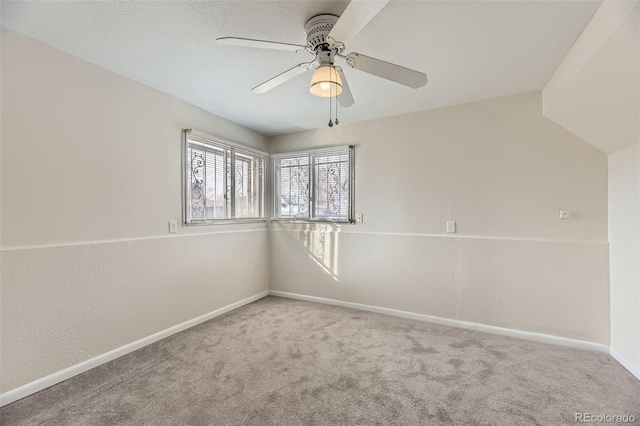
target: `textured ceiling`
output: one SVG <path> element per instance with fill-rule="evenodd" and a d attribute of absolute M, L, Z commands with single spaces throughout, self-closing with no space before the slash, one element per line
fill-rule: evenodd
<path fill-rule="evenodd" d="M 214 40 L 222 35 L 305 44 L 303 26 L 307 19 L 319 13 L 341 14 L 348 1 L 234 1 L 178 2 L 140 1 L 2 2 L 2 25 L 30 36 L 267 135 L 310 129 L 326 126 L 329 118 L 329 101 L 311 96 L 307 87 L 312 73 L 307 73 L 265 94 L 255 95 L 249 91 L 252 87 L 298 63 L 313 59 L 309 54 L 218 45 Z M 351 107 L 338 110 L 341 123 L 366 120 L 542 89 L 599 6 L 600 1 L 413 1 L 393 0 L 347 46 L 347 52 L 358 52 L 425 72 L 429 78 L 428 86 L 415 90 L 344 67 L 356 103 Z"/>

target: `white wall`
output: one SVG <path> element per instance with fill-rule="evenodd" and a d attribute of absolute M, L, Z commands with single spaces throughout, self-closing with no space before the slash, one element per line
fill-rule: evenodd
<path fill-rule="evenodd" d="M 611 286 L 611 348 L 614 355 L 640 378 L 640 145 L 637 144 L 609 155 L 609 227 Z"/>
<path fill-rule="evenodd" d="M 0 392 L 4 392 L 268 289 L 267 234 L 264 224 L 205 227 L 180 227 L 178 236 L 168 234 L 168 220 L 181 220 L 181 128 L 193 128 L 265 150 L 266 137 L 27 37 L 2 28 L 1 262 L 2 268 L 1 299 Z"/>
<path fill-rule="evenodd" d="M 356 211 L 364 213 L 365 222 L 361 225 L 333 226 L 272 225 L 270 289 L 353 302 L 606 344 L 609 340 L 609 304 L 607 222 L 607 156 L 542 116 L 541 93 L 538 92 L 396 117 L 270 138 L 272 152 L 342 144 L 356 144 Z M 445 234 L 445 220 L 457 220 L 458 234 L 450 237 Z M 558 209 L 572 210 L 572 220 L 559 220 Z"/>
<path fill-rule="evenodd" d="M 640 0 L 625 1 L 605 0 L 543 90 L 544 115 L 559 124 L 606 153 L 611 153 L 637 143 L 640 138 L 640 127 L 637 122 L 640 115 Z"/>
<path fill-rule="evenodd" d="M 544 89 L 544 115 L 609 155 L 609 218 L 611 313 L 611 352 L 622 364 L 640 378 L 640 262 L 639 242 L 640 214 L 638 207 L 640 187 L 638 142 L 640 138 L 640 1 L 615 1 L 605 0 Z"/>

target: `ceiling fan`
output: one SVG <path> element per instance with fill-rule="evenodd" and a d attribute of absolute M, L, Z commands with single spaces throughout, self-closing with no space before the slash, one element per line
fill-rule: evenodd
<path fill-rule="evenodd" d="M 311 69 L 316 68 L 310 83 L 310 93 L 320 97 L 337 97 L 340 106 L 349 107 L 355 103 L 343 71 L 341 67 L 335 65 L 335 58 L 343 60 L 352 68 L 413 88 L 418 88 L 427 84 L 427 76 L 423 73 L 358 53 L 344 54 L 346 44 L 387 4 L 389 0 L 352 0 L 340 17 L 329 14 L 317 15 L 308 20 L 304 27 L 306 35 L 306 45 L 232 37 L 217 38 L 219 44 L 290 51 L 304 51 L 314 55 L 314 60 L 299 64 L 251 89 L 253 93 L 259 94 L 264 93 Z"/>

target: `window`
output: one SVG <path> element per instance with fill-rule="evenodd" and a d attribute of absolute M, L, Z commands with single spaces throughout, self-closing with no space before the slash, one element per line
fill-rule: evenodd
<path fill-rule="evenodd" d="M 352 222 L 353 218 L 352 210 L 353 204 L 353 147 L 343 146 L 309 151 L 277 154 L 271 156 L 274 219 L 280 219 L 321 221 Z"/>
<path fill-rule="evenodd" d="M 191 130 L 185 130 L 184 164 L 184 223 L 189 224 L 206 224 L 231 220 L 236 221 L 265 218 L 264 199 L 264 171 L 266 154 L 258 151 L 225 141 Z"/>

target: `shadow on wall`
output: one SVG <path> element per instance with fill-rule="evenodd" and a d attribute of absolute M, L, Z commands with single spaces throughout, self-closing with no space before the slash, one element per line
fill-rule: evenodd
<path fill-rule="evenodd" d="M 338 281 L 338 263 L 339 245 L 338 240 L 340 229 L 339 225 L 328 223 L 306 224 L 277 221 L 276 222 L 281 229 L 285 231 L 287 235 L 303 247 L 311 259 L 336 281 Z"/>

